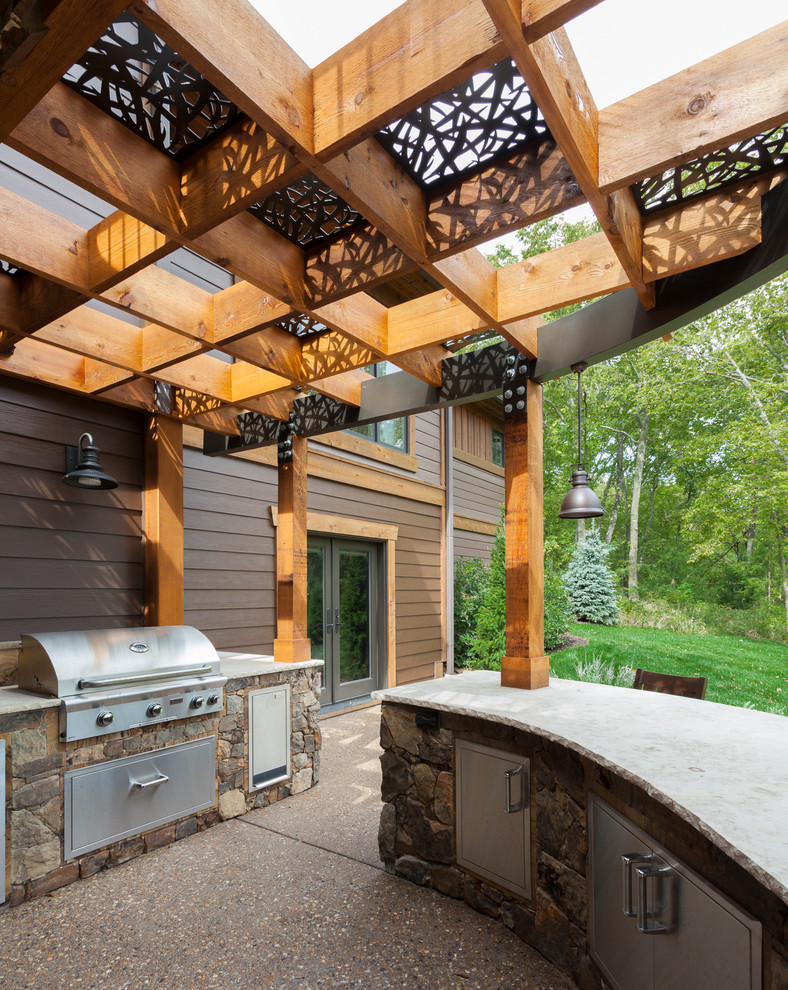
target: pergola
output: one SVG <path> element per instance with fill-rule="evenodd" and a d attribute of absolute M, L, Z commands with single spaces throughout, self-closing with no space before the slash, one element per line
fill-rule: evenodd
<path fill-rule="evenodd" d="M 206 453 L 226 454 L 260 445 L 277 445 L 279 470 L 277 659 L 306 657 L 306 437 L 504 391 L 507 535 L 507 645 L 501 682 L 528 688 L 548 683 L 542 632 L 542 382 L 579 361 L 597 361 L 675 330 L 788 268 L 788 162 L 788 21 L 598 112 L 562 25 L 600 0 L 409 0 L 312 71 L 244 0 L 4 0 L 0 5 L 0 141 L 102 200 L 115 210 L 87 230 L 16 193 L 0 188 L 0 372 L 149 413 L 146 515 L 151 622 L 182 622 L 182 424 L 204 427 Z M 597 217 L 602 233 L 501 269 L 493 268 L 477 245 L 585 202 Z M 213 295 L 155 264 L 184 246 L 232 273 L 235 284 Z M 542 325 L 539 314 L 591 298 L 601 300 L 560 321 Z M 363 369 L 385 359 L 403 372 L 378 379 Z M 92 299 L 124 312 L 121 317 L 85 304 Z M 457 353 L 468 341 L 495 341 L 469 353 Z"/>

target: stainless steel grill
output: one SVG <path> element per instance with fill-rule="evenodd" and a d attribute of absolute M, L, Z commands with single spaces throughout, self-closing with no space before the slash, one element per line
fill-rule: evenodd
<path fill-rule="evenodd" d="M 223 688 L 227 678 L 221 675 L 219 657 L 210 641 L 198 630 L 186 625 L 31 634 L 23 634 L 19 663 L 19 687 L 60 699 L 60 736 L 65 742 L 106 735 L 143 725 L 166 722 L 223 709 Z"/>

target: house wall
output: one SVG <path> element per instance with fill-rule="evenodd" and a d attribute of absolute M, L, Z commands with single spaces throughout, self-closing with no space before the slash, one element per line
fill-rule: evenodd
<path fill-rule="evenodd" d="M 219 649 L 270 653 L 275 635 L 275 532 L 270 509 L 277 504 L 277 477 L 273 449 L 258 451 L 255 458 L 210 458 L 188 445 L 184 453 L 184 621 L 203 630 Z M 439 477 L 439 445 L 439 416 L 429 413 L 424 424 L 416 420 L 418 467 L 408 470 L 375 459 L 376 445 L 368 443 L 369 456 L 310 441 L 307 499 L 309 512 L 396 526 L 394 585 L 396 641 L 396 681 L 400 684 L 432 677 L 442 657 L 442 591 L 441 574 L 443 489 L 431 480 Z"/>
<path fill-rule="evenodd" d="M 493 463 L 492 429 L 503 430 L 503 425 L 499 415 L 495 415 L 490 403 L 480 403 L 455 408 L 453 416 L 454 540 L 454 559 L 478 557 L 488 562 L 497 526 L 501 517 L 501 507 L 504 502 L 504 469 Z"/>
<path fill-rule="evenodd" d="M 143 544 L 142 540 L 143 422 L 139 413 L 0 376 L 0 642 L 17 641 L 22 633 L 141 625 L 143 610 Z M 111 491 L 87 492 L 63 485 L 66 445 L 76 446 L 81 433 L 89 432 L 100 449 L 102 467 L 120 482 L 120 488 Z"/>

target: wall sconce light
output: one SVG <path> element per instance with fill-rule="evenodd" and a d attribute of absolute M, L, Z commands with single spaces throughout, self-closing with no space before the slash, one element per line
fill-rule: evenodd
<path fill-rule="evenodd" d="M 558 514 L 561 519 L 582 519 L 602 516 L 604 511 L 598 498 L 589 486 L 588 475 L 581 463 L 581 393 L 580 376 L 587 367 L 587 362 L 579 362 L 571 365 L 572 372 L 576 373 L 578 378 L 578 465 L 571 478 L 572 488 L 564 497 Z"/>
<path fill-rule="evenodd" d="M 100 451 L 93 443 L 93 438 L 89 433 L 85 433 L 80 436 L 77 446 L 66 446 L 66 472 L 62 479 L 65 484 L 78 488 L 97 490 L 107 490 L 117 488 L 118 482 L 102 470 L 98 458 Z"/>

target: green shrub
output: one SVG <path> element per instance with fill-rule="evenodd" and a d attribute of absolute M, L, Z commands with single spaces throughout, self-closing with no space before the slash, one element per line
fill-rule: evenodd
<path fill-rule="evenodd" d="M 479 609 L 489 581 L 488 569 L 483 560 L 479 558 L 460 558 L 455 562 L 454 575 L 454 645 L 455 665 L 460 666 L 468 666 L 476 634 L 476 626 Z"/>
<path fill-rule="evenodd" d="M 475 626 L 472 630 L 468 623 L 468 636 L 463 641 L 463 665 L 476 669 L 500 670 L 501 657 L 506 653 L 505 630 L 506 626 L 505 607 L 505 545 L 503 524 L 498 529 L 491 553 L 486 583 L 480 582 L 475 586 L 484 588 L 479 598 Z M 559 644 L 561 634 L 565 632 L 569 623 L 568 599 L 563 583 L 557 574 L 547 571 L 545 575 L 544 605 L 545 615 L 545 651 L 555 649 Z M 457 585 L 455 585 L 455 631 L 457 628 Z M 455 662 L 459 663 L 457 646 L 455 641 Z M 471 581 L 477 580 L 474 568 L 468 568 L 473 574 Z"/>
<path fill-rule="evenodd" d="M 613 576 L 607 564 L 607 557 L 610 548 L 604 544 L 598 531 L 593 531 L 588 534 L 583 542 L 577 544 L 568 569 L 563 577 L 569 599 L 569 607 L 578 620 L 604 625 L 617 625 L 620 620 L 616 591 Z"/>

